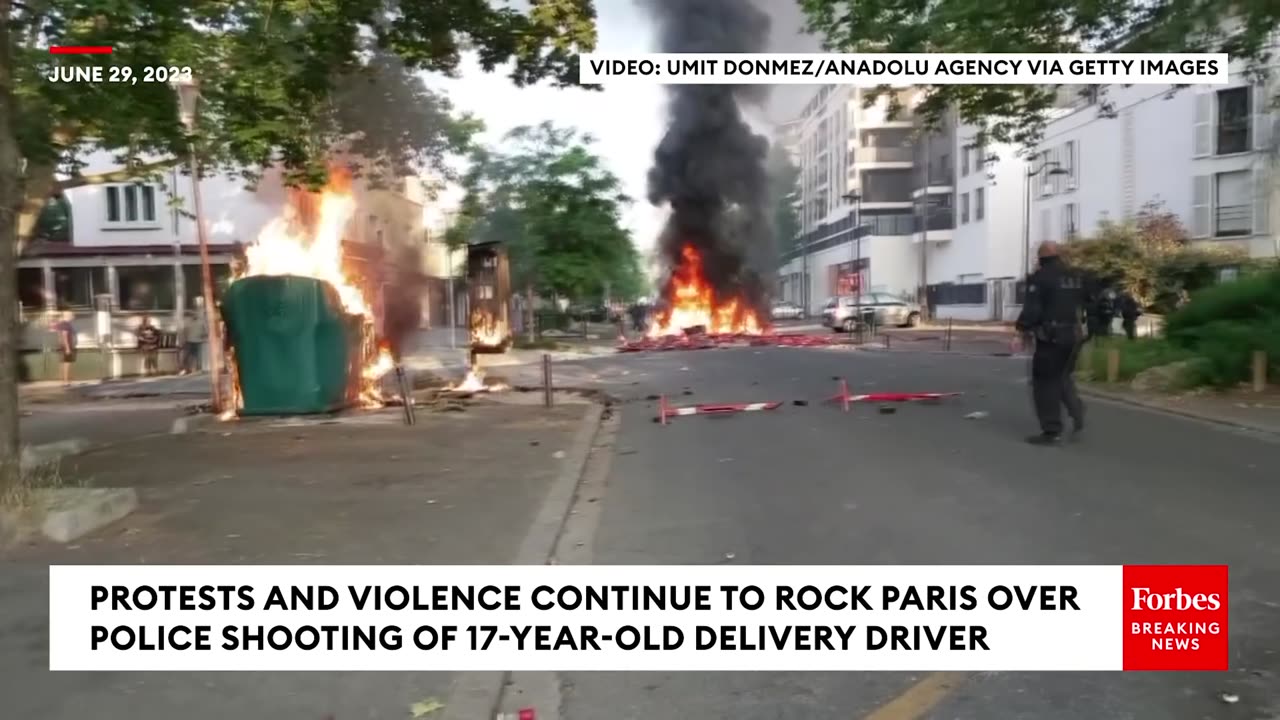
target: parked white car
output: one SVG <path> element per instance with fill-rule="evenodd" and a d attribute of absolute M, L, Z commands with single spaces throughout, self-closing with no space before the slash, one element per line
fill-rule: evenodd
<path fill-rule="evenodd" d="M 873 324 L 878 327 L 894 326 L 903 327 L 916 327 L 920 322 L 922 315 L 920 307 L 916 302 L 885 293 L 865 293 L 861 297 L 845 296 L 830 299 L 823 310 L 823 324 L 836 332 L 851 332 L 857 328 L 856 314 L 860 303 L 864 323 Z"/>
<path fill-rule="evenodd" d="M 774 303 L 771 308 L 771 318 L 775 320 L 786 320 L 801 319 L 805 317 L 805 311 L 799 306 L 791 302 L 784 301 Z"/>

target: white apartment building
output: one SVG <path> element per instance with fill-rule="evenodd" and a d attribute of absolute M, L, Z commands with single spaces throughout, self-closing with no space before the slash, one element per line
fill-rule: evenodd
<path fill-rule="evenodd" d="M 1196 241 L 1229 244 L 1247 251 L 1253 257 L 1280 257 L 1280 174 L 1275 172 L 1277 142 L 1280 138 L 1280 115 L 1269 103 L 1280 91 L 1273 76 L 1270 87 L 1248 80 L 1237 66 L 1232 68 L 1232 83 L 1225 86 L 1194 86 L 1178 89 L 1168 86 L 1106 86 L 1052 120 L 1028 174 L 1045 167 L 1063 169 L 1061 174 L 1038 173 L 1032 183 L 1031 245 L 1048 240 L 1062 241 L 1091 234 L 1103 218 L 1118 221 L 1131 218 L 1149 203 L 1159 203 L 1180 217 Z"/>
<path fill-rule="evenodd" d="M 950 194 L 940 194 L 934 205 L 942 210 L 942 197 L 950 200 L 951 228 L 939 222 L 939 230 L 930 232 L 924 272 L 933 317 L 969 320 L 1001 320 L 1010 318 L 1016 309 L 1016 286 L 1022 264 L 1020 258 L 1023 199 L 1023 162 L 1016 147 L 1005 144 L 979 146 L 979 127 L 954 122 L 939 136 L 952 141 L 946 146 L 956 161 L 945 168 L 954 174 L 949 187 L 933 188 Z"/>
<path fill-rule="evenodd" d="M 898 91 L 904 110 L 890 120 L 887 97 L 865 110 L 857 87 L 827 86 L 817 92 L 799 119 L 780 127 L 779 140 L 793 146 L 801 172 L 798 206 L 803 234 L 799 248 L 783 258 L 779 272 L 779 296 L 817 312 L 829 297 L 855 287 L 854 276 L 865 290 L 915 297 L 926 286 L 934 316 L 997 320 L 1007 316 L 1014 301 L 1022 211 L 1022 163 L 1013 147 L 977 148 L 977 128 L 949 123 L 936 133 L 920 135 L 910 111 L 918 95 L 912 87 Z M 847 198 L 852 191 L 860 196 L 855 204 Z"/>
<path fill-rule="evenodd" d="M 778 297 L 795 302 L 815 314 L 829 297 L 858 285 L 866 291 L 912 294 L 917 283 L 917 251 L 911 243 L 916 165 L 910 141 L 915 123 L 911 111 L 917 94 L 910 88 L 899 89 L 898 98 L 904 108 L 890 120 L 888 97 L 882 97 L 873 107 L 863 108 L 863 97 L 858 87 L 829 85 L 819 88 L 798 119 L 784 126 L 784 141 L 792 148 L 800 170 L 798 210 L 803 234 L 796 250 L 783 257 L 778 278 Z M 850 199 L 851 192 L 860 195 L 856 203 Z"/>

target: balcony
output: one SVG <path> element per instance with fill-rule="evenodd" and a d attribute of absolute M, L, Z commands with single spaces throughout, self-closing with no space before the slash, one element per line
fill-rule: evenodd
<path fill-rule="evenodd" d="M 955 227 L 955 210 L 950 207 L 936 206 L 930 209 L 927 225 L 927 234 L 925 220 L 919 213 L 913 218 L 914 224 L 914 230 L 912 238 L 913 243 L 920 243 L 926 239 L 930 243 L 942 243 L 952 241 L 952 234 Z"/>
<path fill-rule="evenodd" d="M 856 160 L 858 164 L 881 163 L 913 163 L 913 149 L 909 147 L 863 147 L 856 150 Z"/>
<path fill-rule="evenodd" d="M 1232 205 L 1228 206 L 1219 206 L 1216 210 L 1214 216 L 1214 237 L 1237 237 L 1251 235 L 1253 231 L 1252 222 L 1253 207 L 1249 205 Z"/>

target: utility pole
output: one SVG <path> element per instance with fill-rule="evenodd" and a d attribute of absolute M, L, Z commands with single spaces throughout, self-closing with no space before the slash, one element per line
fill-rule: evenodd
<path fill-rule="evenodd" d="M 222 379 L 223 345 L 218 316 L 218 311 L 214 301 L 213 282 L 207 237 L 204 222 L 200 184 L 200 167 L 194 139 L 197 124 L 199 96 L 198 86 L 193 82 L 178 84 L 178 89 L 180 117 L 188 132 L 188 143 L 196 226 L 201 260 L 203 296 L 208 327 L 212 403 L 215 414 L 224 411 Z"/>
<path fill-rule="evenodd" d="M 920 288 L 918 301 L 924 315 L 928 315 L 927 290 L 928 225 L 930 218 L 930 198 L 931 174 L 931 137 L 927 129 L 924 136 L 924 149 L 925 166 L 924 189 L 922 198 L 921 225 L 920 274 Z"/>

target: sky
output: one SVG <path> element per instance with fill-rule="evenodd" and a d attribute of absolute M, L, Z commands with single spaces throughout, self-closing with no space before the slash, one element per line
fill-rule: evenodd
<path fill-rule="evenodd" d="M 487 124 L 482 141 L 495 144 L 512 128 L 549 120 L 558 125 L 575 127 L 596 138 L 596 150 L 624 184 L 625 192 L 635 200 L 624 214 L 624 224 L 631 230 L 638 249 L 644 254 L 653 247 L 665 217 L 665 211 L 648 203 L 646 179 L 655 149 L 665 129 L 666 93 L 662 86 L 607 87 L 596 92 L 540 86 L 516 89 L 502 72 L 484 73 L 474 59 L 469 57 L 458 78 L 429 77 L 429 86 L 447 93 L 458 110 L 471 112 Z M 655 32 L 650 18 L 633 0 L 596 0 L 599 52 L 657 52 Z M 755 0 L 774 17 L 772 51 L 803 52 L 818 50 L 817 40 L 800 36 L 801 16 L 794 0 Z M 757 129 L 791 118 L 816 88 L 804 86 L 777 87 L 769 106 L 755 113 Z M 440 197 L 442 206 L 457 201 L 457 189 Z"/>

